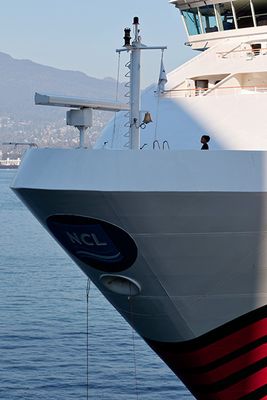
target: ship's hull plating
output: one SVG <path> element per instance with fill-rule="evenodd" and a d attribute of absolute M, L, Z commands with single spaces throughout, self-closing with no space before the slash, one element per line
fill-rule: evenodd
<path fill-rule="evenodd" d="M 266 192 L 252 185 L 250 191 L 241 186 L 239 191 L 176 190 L 136 190 L 129 191 L 122 187 L 106 191 L 100 188 L 90 187 L 77 190 L 66 188 L 57 189 L 46 187 L 44 175 L 39 185 L 20 178 L 14 184 L 14 189 L 33 213 L 123 316 L 183 381 L 197 399 L 214 400 L 263 399 L 267 396 L 266 349 L 266 255 Z M 238 187 L 229 178 L 229 186 Z M 250 165 L 255 168 L 255 161 Z"/>

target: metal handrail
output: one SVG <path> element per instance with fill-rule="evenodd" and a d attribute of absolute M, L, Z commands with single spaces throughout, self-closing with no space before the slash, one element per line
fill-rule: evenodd
<path fill-rule="evenodd" d="M 245 53 L 249 52 L 254 53 L 260 52 L 259 53 L 263 51 L 267 51 L 267 48 L 262 48 L 256 49 L 249 48 L 245 49 L 238 49 L 230 51 L 225 52 L 221 51 L 222 52 L 216 52 L 216 54 L 220 54 L 224 56 L 226 56 L 230 54 L 237 53 L 242 52 L 240 53 L 245 52 Z M 266 55 L 267 53 L 265 54 L 263 55 Z"/>
<path fill-rule="evenodd" d="M 167 140 L 164 140 L 163 143 L 163 151 L 165 148 L 165 143 L 167 146 L 168 150 L 170 150 L 170 148 L 169 144 Z"/>
<path fill-rule="evenodd" d="M 267 90 L 267 86 L 259 85 L 257 86 L 222 86 L 215 88 L 214 89 L 214 90 L 237 89 L 243 90 L 244 89 L 255 89 L 253 90 L 259 89 L 263 89 Z M 206 92 L 213 88 L 198 88 L 200 89 L 194 88 L 190 88 L 186 89 L 186 88 L 184 89 L 175 89 L 165 90 L 164 93 L 183 92 L 193 92 L 197 93 L 202 92 Z"/>
<path fill-rule="evenodd" d="M 158 149 L 160 149 L 160 145 L 158 140 L 154 140 L 153 143 L 153 151 L 155 148 L 156 143 L 158 145 Z"/>
<path fill-rule="evenodd" d="M 14 147 L 21 146 L 25 146 L 34 147 L 38 148 L 38 145 L 36 143 L 32 142 L 3 142 L 2 145 L 13 145 Z"/>
<path fill-rule="evenodd" d="M 145 143 L 140 147 L 140 151 L 141 150 L 146 146 L 149 144 Z"/>

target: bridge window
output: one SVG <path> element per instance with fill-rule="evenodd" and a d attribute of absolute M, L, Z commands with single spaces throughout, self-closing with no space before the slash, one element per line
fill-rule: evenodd
<path fill-rule="evenodd" d="M 220 31 L 227 30 L 235 29 L 235 24 L 234 20 L 232 7 L 230 2 L 226 3 L 220 3 L 215 5 L 215 9 L 217 14 L 218 20 L 219 29 Z"/>
<path fill-rule="evenodd" d="M 257 26 L 260 26 L 267 25 L 267 10 L 266 1 L 260 0 L 253 0 L 254 11 L 255 13 Z"/>
<path fill-rule="evenodd" d="M 251 4 L 249 0 L 238 0 L 233 3 L 234 5 L 237 20 L 238 28 L 245 28 L 252 27 L 254 26 L 252 14 Z"/>
<path fill-rule="evenodd" d="M 201 33 L 200 23 L 199 18 L 198 9 L 196 8 L 189 8 L 191 9 L 181 11 L 184 18 L 186 26 L 187 26 L 188 33 L 191 37 L 191 35 L 196 35 Z"/>
<path fill-rule="evenodd" d="M 219 2 L 216 0 L 216 4 L 211 4 L 199 7 L 185 9 L 181 11 L 188 31 L 189 36 L 214 32 L 236 29 L 267 25 L 267 11 L 266 0 L 227 0 L 223 2 Z"/>
<path fill-rule="evenodd" d="M 205 33 L 215 32 L 218 31 L 217 21 L 216 20 L 214 6 L 212 5 L 208 5 L 200 7 L 199 6 L 199 10 L 201 15 L 202 20 L 202 24 L 204 32 Z"/>

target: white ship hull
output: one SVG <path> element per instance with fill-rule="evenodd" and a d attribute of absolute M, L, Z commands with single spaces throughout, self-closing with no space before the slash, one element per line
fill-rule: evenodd
<path fill-rule="evenodd" d="M 262 365 L 262 355 L 267 356 L 264 340 L 266 334 L 267 258 L 267 196 L 267 152 L 200 152 L 194 151 L 144 152 L 106 151 L 31 149 L 26 155 L 12 188 L 44 226 L 57 240 L 79 266 L 123 316 L 186 384 L 198 399 L 237 399 L 246 396 L 251 392 L 262 395 L 265 379 L 259 379 L 266 367 Z M 246 366 L 243 380 L 235 379 L 241 364 Z"/>

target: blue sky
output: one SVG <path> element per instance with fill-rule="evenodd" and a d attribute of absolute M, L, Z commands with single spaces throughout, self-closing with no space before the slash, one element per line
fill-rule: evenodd
<path fill-rule="evenodd" d="M 96 78 L 116 77 L 117 69 L 117 56 L 114 49 L 121 47 L 123 40 L 123 31 L 126 26 L 131 26 L 133 16 L 139 16 L 141 23 L 141 34 L 143 43 L 149 45 L 167 45 L 168 49 L 165 54 L 165 69 L 170 71 L 193 56 L 193 51 L 183 45 L 187 39 L 178 10 L 166 0 L 100 0 L 96 1 L 90 0 L 10 0 L 1 3 L 0 28 L 0 51 L 7 53 L 15 58 L 24 59 L 30 59 L 36 62 L 64 69 L 78 70 Z M 151 52 L 146 51 L 142 59 L 143 70 L 142 87 L 158 79 L 160 53 L 155 51 Z"/>

